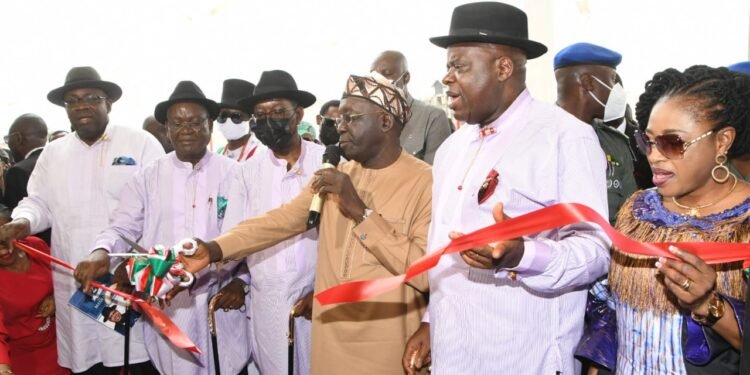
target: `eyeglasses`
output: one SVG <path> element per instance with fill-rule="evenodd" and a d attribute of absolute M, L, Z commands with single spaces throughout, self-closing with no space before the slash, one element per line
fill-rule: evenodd
<path fill-rule="evenodd" d="M 179 132 L 189 128 L 194 132 L 198 132 L 206 128 L 208 121 L 207 117 L 201 119 L 188 122 L 180 123 L 167 122 L 167 127 L 171 129 Z"/>
<path fill-rule="evenodd" d="M 261 112 L 257 112 L 252 116 L 250 121 L 253 122 L 261 121 L 270 118 L 273 120 L 285 120 L 289 118 L 287 115 L 290 112 L 295 111 L 297 107 L 295 107 L 284 109 L 275 110 L 267 113 Z"/>
<path fill-rule="evenodd" d="M 71 107 L 76 105 L 82 103 L 89 105 L 93 105 L 108 98 L 106 96 L 96 95 L 87 95 L 81 98 L 75 97 L 70 97 L 63 100 L 65 107 Z"/>
<path fill-rule="evenodd" d="M 325 126 L 336 126 L 336 118 L 327 117 L 323 116 L 322 119 L 320 126 L 322 127 Z"/>
<path fill-rule="evenodd" d="M 688 147 L 709 136 L 715 131 L 713 129 L 689 141 L 685 141 L 677 134 L 667 134 L 656 136 L 653 141 L 649 140 L 645 133 L 638 131 L 635 134 L 637 146 L 642 153 L 647 156 L 651 153 L 653 144 L 655 145 L 658 151 L 667 159 L 674 160 L 682 159 L 684 154 Z"/>
<path fill-rule="evenodd" d="M 4 143 L 8 144 L 9 141 L 11 137 L 17 134 L 21 134 L 17 132 L 13 132 L 15 133 L 10 133 L 7 135 L 3 137 Z"/>
<path fill-rule="evenodd" d="M 233 113 L 221 112 L 218 116 L 216 120 L 218 123 L 223 124 L 229 119 L 235 124 L 240 124 L 243 122 L 242 118 L 242 114 L 235 112 Z"/>
<path fill-rule="evenodd" d="M 341 114 L 340 116 L 335 119 L 337 126 L 341 126 L 343 124 L 350 124 L 360 118 L 367 115 L 382 113 L 382 111 L 376 111 L 374 112 L 354 114 Z"/>

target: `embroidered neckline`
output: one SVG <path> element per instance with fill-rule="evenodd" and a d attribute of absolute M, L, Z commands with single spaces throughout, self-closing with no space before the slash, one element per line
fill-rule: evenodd
<path fill-rule="evenodd" d="M 633 214 L 637 219 L 649 222 L 658 226 L 676 227 L 687 226 L 695 227 L 705 231 L 709 231 L 716 225 L 723 221 L 739 217 L 747 213 L 750 208 L 750 198 L 748 198 L 736 206 L 725 210 L 721 212 L 700 217 L 695 217 L 670 211 L 664 207 L 661 196 L 656 188 L 651 188 L 640 193 L 635 197 L 633 205 Z"/>

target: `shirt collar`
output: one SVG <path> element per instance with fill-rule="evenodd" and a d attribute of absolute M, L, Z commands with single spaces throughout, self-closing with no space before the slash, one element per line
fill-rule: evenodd
<path fill-rule="evenodd" d="M 301 138 L 301 149 L 300 154 L 298 159 L 295 163 L 287 172 L 287 174 L 301 174 L 302 170 L 302 165 L 306 154 L 307 144 L 308 142 Z M 277 167 L 282 167 L 286 168 L 287 164 L 286 159 L 281 158 L 277 158 L 276 156 L 270 148 L 268 148 L 269 156 L 273 164 Z"/>
<path fill-rule="evenodd" d="M 531 96 L 528 89 L 524 89 L 515 99 L 511 105 L 495 120 L 491 123 L 481 128 L 477 125 L 474 125 L 473 130 L 475 133 L 475 139 L 477 140 L 485 138 L 490 138 L 501 131 L 505 124 L 510 123 L 516 114 L 530 102 Z"/>
<path fill-rule="evenodd" d="M 204 155 L 195 166 L 191 163 L 182 161 L 177 157 L 174 151 L 169 154 L 172 158 L 175 166 L 180 169 L 191 169 L 197 171 L 201 170 L 205 165 L 209 163 L 210 159 L 215 155 L 207 149 Z"/>
<path fill-rule="evenodd" d="M 29 158 L 30 155 L 39 150 L 41 150 L 45 147 L 44 146 L 40 146 L 40 147 L 35 148 L 31 150 L 25 155 L 23 159 L 25 160 L 25 159 Z"/>
<path fill-rule="evenodd" d="M 88 147 L 93 147 L 100 143 L 101 142 L 110 141 L 112 137 L 112 133 L 113 133 L 111 124 L 107 124 L 104 131 L 97 141 L 90 145 L 89 145 L 81 139 L 77 132 L 75 132 L 75 135 L 78 140 L 84 145 Z"/>

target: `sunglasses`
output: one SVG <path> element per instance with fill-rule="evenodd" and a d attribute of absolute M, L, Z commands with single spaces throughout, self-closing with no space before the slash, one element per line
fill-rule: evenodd
<path fill-rule="evenodd" d="M 226 122 L 228 118 L 229 119 L 235 124 L 239 124 L 243 122 L 241 113 L 229 113 L 223 112 L 218 115 L 218 116 L 216 120 L 218 123 L 222 124 Z"/>
<path fill-rule="evenodd" d="M 652 152 L 652 146 L 656 146 L 657 150 L 666 158 L 672 160 L 682 159 L 688 147 L 713 134 L 714 130 L 713 129 L 689 141 L 685 141 L 677 134 L 667 134 L 656 136 L 653 141 L 648 139 L 645 133 L 637 130 L 634 135 L 640 152 L 647 156 Z"/>
<path fill-rule="evenodd" d="M 323 117 L 323 119 L 320 125 L 321 127 L 326 126 L 336 126 L 336 120 L 335 118 Z"/>

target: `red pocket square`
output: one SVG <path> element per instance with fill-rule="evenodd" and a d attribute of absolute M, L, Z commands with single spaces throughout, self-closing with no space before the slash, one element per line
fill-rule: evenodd
<path fill-rule="evenodd" d="M 493 195 L 497 186 L 499 182 L 499 176 L 498 172 L 494 169 L 492 169 L 485 179 L 478 193 L 478 202 L 480 205 L 483 203 Z"/>

